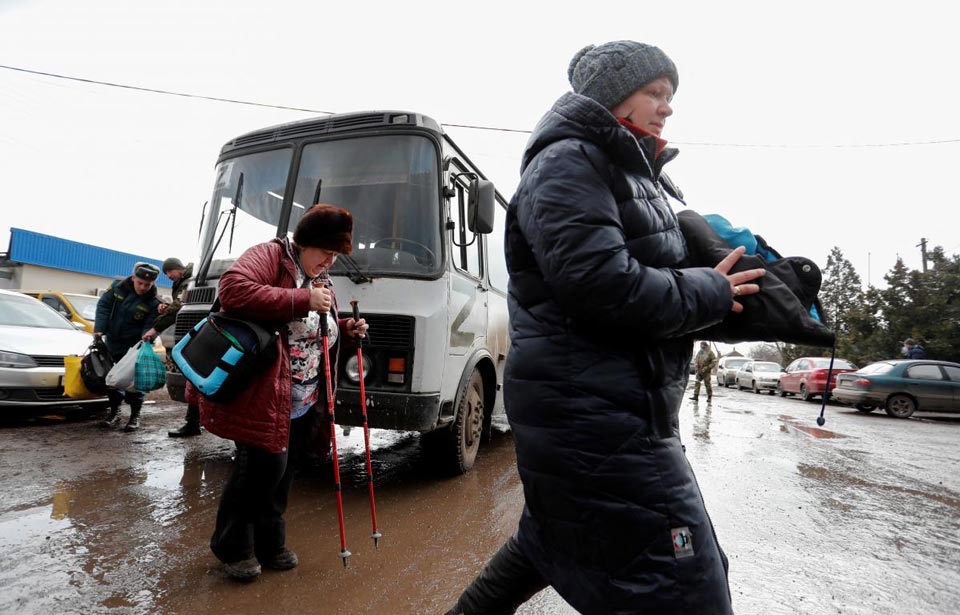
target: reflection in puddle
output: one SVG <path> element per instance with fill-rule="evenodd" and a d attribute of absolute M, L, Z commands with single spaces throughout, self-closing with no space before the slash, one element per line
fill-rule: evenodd
<path fill-rule="evenodd" d="M 4 554 L 4 559 L 8 558 L 10 549 L 22 547 L 26 543 L 35 543 L 42 539 L 49 539 L 51 534 L 69 529 L 73 523 L 58 511 L 56 504 L 0 515 L 0 549 Z"/>
<path fill-rule="evenodd" d="M 847 436 L 832 431 L 800 424 L 798 420 L 793 417 L 786 415 L 780 415 L 780 420 L 789 424 L 789 427 L 810 436 L 819 439 L 830 439 L 847 438 Z M 789 430 L 786 425 L 781 425 L 781 431 L 785 432 Z"/>

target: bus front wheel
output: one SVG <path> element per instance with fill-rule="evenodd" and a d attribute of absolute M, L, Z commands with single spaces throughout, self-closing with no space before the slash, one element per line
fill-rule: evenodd
<path fill-rule="evenodd" d="M 475 368 L 458 396 L 456 418 L 451 426 L 424 435 L 424 446 L 434 455 L 441 466 L 450 474 L 464 474 L 474 465 L 482 436 L 485 411 L 482 374 Z"/>

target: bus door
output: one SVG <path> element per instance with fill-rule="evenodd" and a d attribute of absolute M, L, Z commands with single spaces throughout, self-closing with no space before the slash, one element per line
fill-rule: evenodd
<path fill-rule="evenodd" d="M 470 177 L 462 174 L 470 172 L 455 158 L 450 161 L 450 189 L 448 231 L 452 267 L 451 272 L 451 290 L 448 301 L 448 310 L 450 326 L 449 351 L 451 355 L 464 355 L 477 345 L 484 343 L 487 329 L 487 300 L 488 288 L 484 282 L 483 249 L 483 236 L 468 229 L 467 205 Z"/>

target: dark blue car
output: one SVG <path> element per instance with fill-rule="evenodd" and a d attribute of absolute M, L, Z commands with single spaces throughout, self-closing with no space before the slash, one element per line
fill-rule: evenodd
<path fill-rule="evenodd" d="M 891 360 L 874 363 L 854 372 L 838 374 L 836 386 L 831 395 L 840 402 L 853 405 L 862 412 L 870 412 L 878 408 L 884 408 L 889 415 L 898 418 L 908 418 L 916 411 L 933 412 L 960 412 L 960 364 L 934 360 Z"/>

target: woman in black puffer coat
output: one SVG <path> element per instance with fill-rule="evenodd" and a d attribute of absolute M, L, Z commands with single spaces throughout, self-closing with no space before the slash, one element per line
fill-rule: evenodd
<path fill-rule="evenodd" d="M 506 238 L 512 347 L 506 365 L 504 395 L 526 501 L 518 533 L 492 559 L 450 613 L 508 613 L 548 584 L 579 611 L 588 614 L 666 613 L 731 614 L 725 562 L 678 434 L 678 412 L 687 382 L 694 333 L 743 308 L 734 296 L 756 293 L 762 270 L 728 273 L 742 252 L 739 248 L 714 268 L 684 268 L 688 249 L 663 190 L 676 191 L 660 170 L 677 154 L 659 138 L 679 79 L 674 64 L 659 48 L 630 41 L 620 41 L 583 49 L 569 66 L 573 91 L 561 97 L 536 127 L 523 157 L 521 183 L 508 208 Z"/>

